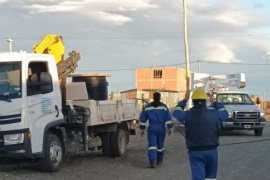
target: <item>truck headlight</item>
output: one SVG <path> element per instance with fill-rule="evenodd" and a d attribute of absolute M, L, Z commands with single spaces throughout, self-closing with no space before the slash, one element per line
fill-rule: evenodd
<path fill-rule="evenodd" d="M 9 145 L 20 144 L 24 142 L 24 134 L 22 133 L 18 133 L 20 134 L 14 134 L 4 135 L 4 143 L 5 145 Z"/>
<path fill-rule="evenodd" d="M 229 115 L 228 118 L 232 118 L 232 114 L 234 114 L 232 112 L 228 112 Z"/>
<path fill-rule="evenodd" d="M 265 115 L 265 113 L 264 112 L 260 112 L 260 117 L 264 117 Z"/>

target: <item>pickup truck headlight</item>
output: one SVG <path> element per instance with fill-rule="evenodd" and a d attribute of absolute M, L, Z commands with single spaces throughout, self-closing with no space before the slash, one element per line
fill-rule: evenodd
<path fill-rule="evenodd" d="M 234 114 L 232 112 L 228 112 L 229 115 L 228 118 L 232 118 L 232 114 Z"/>
<path fill-rule="evenodd" d="M 22 133 L 17 133 L 19 134 L 14 134 L 4 135 L 4 143 L 5 145 L 9 145 L 20 144 L 24 142 L 24 134 Z"/>
<path fill-rule="evenodd" d="M 264 112 L 260 112 L 260 117 L 264 117 L 265 115 L 265 113 Z"/>

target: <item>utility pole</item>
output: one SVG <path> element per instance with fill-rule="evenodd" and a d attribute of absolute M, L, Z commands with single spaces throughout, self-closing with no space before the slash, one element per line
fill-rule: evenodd
<path fill-rule="evenodd" d="M 190 80 L 189 65 L 189 53 L 188 46 L 187 31 L 187 24 L 186 9 L 186 0 L 183 0 L 183 13 L 184 21 L 183 19 L 184 25 L 183 24 L 184 30 L 184 40 L 185 54 L 186 70 L 186 86 L 187 90 L 190 90 Z"/>
<path fill-rule="evenodd" d="M 9 44 L 9 51 L 12 52 L 12 45 L 13 39 L 11 38 L 6 38 L 6 39 Z"/>

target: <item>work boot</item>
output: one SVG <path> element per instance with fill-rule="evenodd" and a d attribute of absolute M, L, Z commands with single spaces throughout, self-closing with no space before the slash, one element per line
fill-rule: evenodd
<path fill-rule="evenodd" d="M 155 166 L 156 168 L 155 163 L 150 163 L 150 168 L 155 168 Z"/>
<path fill-rule="evenodd" d="M 157 161 L 157 165 L 163 165 L 163 161 Z"/>

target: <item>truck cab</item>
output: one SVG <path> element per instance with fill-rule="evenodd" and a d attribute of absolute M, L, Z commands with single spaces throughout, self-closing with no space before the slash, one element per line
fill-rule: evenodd
<path fill-rule="evenodd" d="M 0 114 L 0 157 L 16 157 L 21 158 L 25 157 L 30 158 L 39 157 L 44 155 L 43 141 L 47 129 L 64 121 L 63 114 L 58 110 L 61 110 L 61 99 L 57 71 L 54 59 L 52 55 L 44 54 L 39 54 L 20 52 L 10 52 L 8 53 L 0 53 L 0 105 L 1 109 Z"/>
<path fill-rule="evenodd" d="M 222 102 L 224 105 L 229 114 L 229 118 L 226 121 L 222 122 L 221 127 L 220 127 L 222 131 L 231 130 L 253 130 L 256 136 L 260 136 L 263 134 L 263 130 L 266 124 L 266 121 L 264 115 L 265 115 L 263 109 L 257 107 L 252 100 L 249 95 L 243 92 L 233 91 L 224 91 L 216 94 L 216 101 L 218 102 Z"/>

